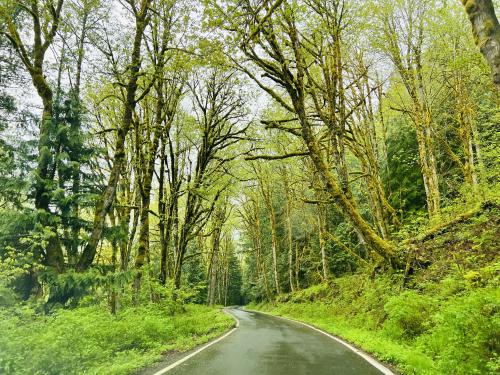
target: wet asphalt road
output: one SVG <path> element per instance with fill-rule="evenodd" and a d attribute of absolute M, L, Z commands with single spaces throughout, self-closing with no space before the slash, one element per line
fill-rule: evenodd
<path fill-rule="evenodd" d="M 239 328 L 227 337 L 166 373 L 170 375 L 291 375 L 324 375 L 328 374 L 345 375 L 362 375 L 381 374 L 381 372 L 349 349 L 324 335 L 300 324 L 262 314 L 236 309 L 229 309 L 230 313 L 237 317 L 240 323 Z"/>

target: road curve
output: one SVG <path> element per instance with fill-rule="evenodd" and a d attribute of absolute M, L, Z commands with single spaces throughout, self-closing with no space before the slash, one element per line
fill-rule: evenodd
<path fill-rule="evenodd" d="M 166 372 L 169 375 L 301 375 L 307 374 L 316 375 L 336 374 L 341 375 L 362 375 L 381 374 L 383 373 L 348 348 L 325 335 L 301 324 L 263 314 L 236 309 L 229 309 L 228 312 L 235 316 L 239 322 L 239 328 L 225 338 L 195 355 L 191 358 Z"/>

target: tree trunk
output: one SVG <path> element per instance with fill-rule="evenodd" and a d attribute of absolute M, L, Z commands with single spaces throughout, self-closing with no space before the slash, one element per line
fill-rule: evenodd
<path fill-rule="evenodd" d="M 438 181 L 437 170 L 432 136 L 431 131 L 430 114 L 417 108 L 416 118 L 415 120 L 419 157 L 421 169 L 426 195 L 427 207 L 430 219 L 439 216 L 440 212 L 440 195 Z"/>
<path fill-rule="evenodd" d="M 213 305 L 215 302 L 215 295 L 217 284 L 218 274 L 218 270 L 219 266 L 223 263 L 220 258 L 220 241 L 222 229 L 222 224 L 223 226 L 225 220 L 226 212 L 225 202 L 223 202 L 221 207 L 216 208 L 216 211 L 213 216 L 213 225 L 212 242 L 211 251 L 209 259 L 208 278 L 209 284 L 208 282 L 209 287 L 207 299 L 208 305 Z"/>
<path fill-rule="evenodd" d="M 295 271 L 295 276 L 296 290 L 300 290 L 300 267 L 301 261 L 300 263 L 301 258 L 300 257 L 299 245 L 296 241 L 295 246 L 295 268 L 294 273 Z"/>
<path fill-rule="evenodd" d="M 244 208 L 245 214 L 243 216 L 252 241 L 254 250 L 256 254 L 256 264 L 257 280 L 262 281 L 267 301 L 272 301 L 272 296 L 267 277 L 267 273 L 263 259 L 262 250 L 261 232 L 260 211 L 259 201 L 255 198 L 252 198 Z"/>
<path fill-rule="evenodd" d="M 419 25 L 419 46 L 417 49 L 415 58 L 416 62 L 415 70 L 416 74 L 416 85 L 413 97 L 415 112 L 415 121 L 420 160 L 425 189 L 426 190 L 427 206 L 430 219 L 440 216 L 440 192 L 439 187 L 433 137 L 433 122 L 431 110 L 428 105 L 424 86 L 421 45 L 423 37 L 423 26 Z"/>
<path fill-rule="evenodd" d="M 134 282 L 134 289 L 135 297 L 134 301 L 137 302 L 139 297 L 141 285 L 142 273 L 141 269 L 149 258 L 149 206 L 150 204 L 151 176 L 146 176 L 144 191 L 142 195 L 139 219 L 140 228 L 139 233 L 137 253 L 135 261 L 135 266 L 137 273 Z"/>
<path fill-rule="evenodd" d="M 115 315 L 117 311 L 118 305 L 118 296 L 114 286 L 112 284 L 110 294 L 110 306 L 111 314 Z M 113 238 L 111 242 L 112 252 L 111 264 L 112 264 L 113 272 L 117 271 L 116 270 L 117 256 L 117 239 Z M 117 225 L 116 221 L 116 217 L 112 209 L 109 214 L 109 218 L 111 223 L 114 227 Z"/>
<path fill-rule="evenodd" d="M 267 275 L 267 271 L 263 259 L 262 248 L 261 229 L 261 225 L 259 216 L 259 212 L 257 209 L 256 213 L 255 230 L 255 234 L 257 258 L 258 267 L 260 268 L 263 279 L 265 291 L 267 296 L 267 300 L 270 301 L 272 300 L 272 296 Z"/>
<path fill-rule="evenodd" d="M 470 125 L 470 120 L 466 113 L 460 111 L 458 115 L 459 129 L 459 134 L 461 141 L 462 149 L 464 156 L 463 166 L 462 166 L 464 177 L 465 182 L 474 188 L 477 187 L 478 181 L 476 170 L 476 164 L 474 158 L 473 136 L 472 132 L 472 128 Z"/>
<path fill-rule="evenodd" d="M 169 211 L 167 215 L 167 206 L 170 207 L 170 203 L 167 205 L 165 194 L 165 165 L 166 161 L 165 144 L 165 138 L 161 137 L 160 156 L 160 168 L 158 182 L 159 183 L 158 190 L 159 194 L 158 199 L 158 212 L 159 218 L 158 223 L 160 242 L 161 249 L 160 260 L 160 284 L 165 285 L 168 277 L 170 276 L 168 272 L 168 263 L 170 262 L 168 249 L 171 233 L 171 224 L 172 216 Z M 167 199 L 172 200 L 171 196 Z"/>
<path fill-rule="evenodd" d="M 159 224 L 161 247 L 160 274 L 160 281 L 164 286 L 168 277 L 172 277 L 172 260 L 175 261 L 178 229 L 178 201 L 180 185 L 178 179 L 178 153 L 174 153 L 172 142 L 167 133 L 170 156 L 170 166 L 169 171 L 170 175 L 169 188 L 169 196 L 165 203 L 164 190 L 164 181 L 165 163 L 167 163 L 167 158 L 165 152 L 166 145 L 163 143 L 161 150 L 160 181 L 159 212 Z M 171 254 L 168 252 L 172 243 L 174 248 Z M 161 142 L 166 142 L 163 137 Z"/>
<path fill-rule="evenodd" d="M 462 0 L 463 5 L 471 23 L 475 42 L 489 65 L 491 70 L 493 82 L 497 90 L 497 93 L 500 93 L 500 26 L 497 18 L 492 0 Z"/>
<path fill-rule="evenodd" d="M 139 191 L 141 196 L 140 221 L 140 228 L 135 266 L 138 272 L 137 273 L 134 285 L 136 294 L 139 296 L 142 273 L 141 269 L 145 262 L 149 260 L 149 217 L 152 183 L 154 173 L 156 157 L 162 134 L 163 114 L 164 109 L 163 90 L 163 79 L 159 77 L 156 89 L 157 97 L 157 103 L 155 111 L 155 120 L 153 124 L 148 124 L 146 120 L 144 125 L 147 127 L 151 125 L 154 126 L 152 143 L 149 138 L 151 129 L 147 128 L 144 132 L 139 124 L 136 130 L 137 136 L 138 158 L 141 164 L 138 168 L 145 168 L 142 172 L 142 181 L 139 179 Z M 162 72 L 163 68 L 163 58 L 159 57 L 158 71 Z M 141 151 L 142 144 L 146 144 L 147 151 Z"/>
<path fill-rule="evenodd" d="M 219 252 L 220 238 L 221 232 L 220 227 L 216 227 L 212 236 L 212 246 L 210 259 L 208 276 L 209 278 L 208 303 L 210 305 L 214 305 L 215 301 L 215 294 L 217 282 L 217 270 L 219 263 Z"/>
<path fill-rule="evenodd" d="M 293 246 L 292 235 L 291 212 L 291 198 L 290 189 L 287 172 L 285 166 L 282 170 L 282 175 L 284 187 L 286 202 L 285 212 L 286 216 L 287 239 L 288 245 L 288 267 L 289 281 L 290 291 L 293 292 L 295 291 L 294 277 L 293 268 Z"/>
<path fill-rule="evenodd" d="M 327 233 L 326 209 L 323 204 L 318 204 L 317 207 L 319 242 L 321 258 L 322 266 L 322 276 L 324 281 L 328 280 L 329 274 L 328 265 L 326 253 Z"/>
<path fill-rule="evenodd" d="M 394 245 L 378 236 L 377 234 L 364 219 L 359 212 L 352 200 L 343 193 L 334 176 L 325 162 L 312 132 L 304 111 L 299 108 L 297 111 L 301 122 L 302 136 L 310 152 L 310 156 L 318 172 L 322 178 L 324 184 L 331 197 L 338 205 L 345 218 L 349 220 L 352 224 L 359 232 L 367 243 L 367 245 L 385 259 L 391 263 L 395 263 L 395 250 Z"/>
<path fill-rule="evenodd" d="M 275 216 L 273 212 L 272 217 L 273 215 L 273 222 L 271 223 L 272 241 L 272 247 L 273 267 L 274 277 L 276 289 L 277 294 L 281 294 L 281 291 L 278 271 L 277 266 L 277 251 L 278 243 L 276 229 L 276 227 Z"/>
<path fill-rule="evenodd" d="M 180 236 L 176 254 L 173 273 L 174 273 L 174 285 L 175 289 L 179 289 L 181 285 L 182 267 L 184 261 L 184 257 L 187 247 L 187 242 L 185 230 L 185 226 L 184 225 Z"/>
<path fill-rule="evenodd" d="M 277 262 L 278 245 L 276 217 L 271 195 L 270 188 L 264 180 L 259 178 L 261 190 L 268 213 L 269 218 L 270 222 L 271 236 L 271 246 L 273 262 L 273 272 L 275 284 L 276 292 L 277 294 L 281 294 L 281 292 Z"/>

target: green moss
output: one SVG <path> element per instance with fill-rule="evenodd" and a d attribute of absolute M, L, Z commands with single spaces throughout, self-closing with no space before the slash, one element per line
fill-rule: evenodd
<path fill-rule="evenodd" d="M 483 24 L 484 32 L 488 37 L 493 33 L 494 29 L 494 25 L 492 21 L 488 19 L 489 20 L 485 20 Z"/>

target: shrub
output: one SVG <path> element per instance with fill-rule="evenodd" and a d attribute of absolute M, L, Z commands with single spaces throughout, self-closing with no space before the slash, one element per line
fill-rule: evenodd
<path fill-rule="evenodd" d="M 475 289 L 463 296 L 448 300 L 438 314 L 434 318 L 436 326 L 432 331 L 418 339 L 419 345 L 436 358 L 440 369 L 442 373 L 459 374 L 477 374 L 498 373 L 498 354 L 500 350 L 500 319 L 498 302 L 500 298 L 500 292 L 494 288 Z"/>
<path fill-rule="evenodd" d="M 431 323 L 431 315 L 435 309 L 434 302 L 430 297 L 421 295 L 414 291 L 406 291 L 398 295 L 393 297 L 384 305 L 384 309 L 387 314 L 387 319 L 384 325 L 384 330 L 391 336 L 397 338 L 412 339 L 426 331 L 429 327 Z"/>

